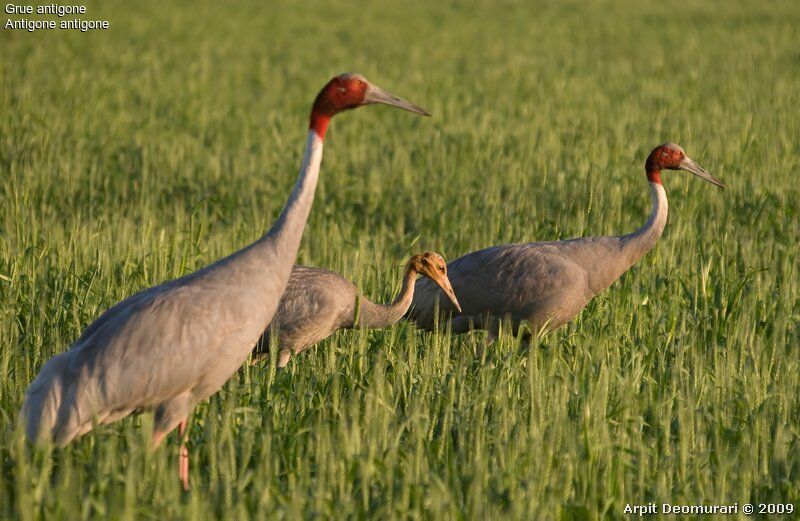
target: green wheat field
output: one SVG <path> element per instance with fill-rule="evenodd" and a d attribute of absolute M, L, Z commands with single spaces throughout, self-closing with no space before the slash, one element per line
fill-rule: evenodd
<path fill-rule="evenodd" d="M 794 1 L 409 2 L 148 0 L 133 2 L 87 2 L 87 19 L 109 19 L 109 31 L 0 32 L 0 518 L 23 519 L 619 519 L 627 503 L 717 504 L 800 503 L 800 5 Z M 186 274 L 255 240 L 274 222 L 294 182 L 302 156 L 311 101 L 332 75 L 352 70 L 433 112 L 429 119 L 378 106 L 337 116 L 328 134 L 320 184 L 297 262 L 338 270 L 373 300 L 392 300 L 409 254 L 434 249 L 451 260 L 474 249 L 504 243 L 626 233 L 642 224 L 651 210 L 643 163 L 653 146 L 673 140 L 729 187 L 724 192 L 684 172 L 664 173 L 671 215 L 658 246 L 567 326 L 526 346 L 507 334 L 478 358 L 484 335 L 424 334 L 405 322 L 386 330 L 339 332 L 277 372 L 269 363 L 246 366 L 192 416 L 190 445 L 193 489 L 185 495 L 177 478 L 177 438 L 150 453 L 151 415 L 144 414 L 101 428 L 63 449 L 32 449 L 15 421 L 26 388 L 48 358 L 66 349 L 101 311 L 140 289 Z"/>

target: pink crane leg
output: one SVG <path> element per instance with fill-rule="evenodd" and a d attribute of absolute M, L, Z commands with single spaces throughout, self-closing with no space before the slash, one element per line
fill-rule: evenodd
<path fill-rule="evenodd" d="M 183 486 L 184 491 L 189 491 L 189 453 L 186 444 L 185 434 L 187 429 L 188 419 L 184 418 L 179 425 L 179 434 L 181 445 L 180 444 L 179 461 L 179 476 Z"/>

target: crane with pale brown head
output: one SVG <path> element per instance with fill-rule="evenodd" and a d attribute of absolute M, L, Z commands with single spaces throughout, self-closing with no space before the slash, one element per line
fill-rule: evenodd
<path fill-rule="evenodd" d="M 355 285 L 337 273 L 320 268 L 301 266 L 294 266 L 286 289 L 273 320 L 254 350 L 254 362 L 268 358 L 271 346 L 270 338 L 274 332 L 278 340 L 278 350 L 277 366 L 284 367 L 291 358 L 326 338 L 339 329 L 371 328 L 382 328 L 392 326 L 405 315 L 411 305 L 418 273 L 424 277 L 441 290 L 455 310 L 460 310 L 460 306 L 447 275 L 447 264 L 442 256 L 431 251 L 412 256 L 406 266 L 401 289 L 391 304 L 375 304 L 360 294 Z"/>
<path fill-rule="evenodd" d="M 448 264 L 450 279 L 462 306 L 461 312 L 452 307 L 438 289 L 425 280 L 419 280 L 409 316 L 420 328 L 434 329 L 438 310 L 444 328 L 447 324 L 455 335 L 475 329 L 483 329 L 489 332 L 488 344 L 495 339 L 502 319 L 510 318 L 514 334 L 518 333 L 521 325 L 527 323 L 530 332 L 536 333 L 556 329 L 576 317 L 592 298 L 607 288 L 655 246 L 663 231 L 667 220 L 668 207 L 666 193 L 660 180 L 663 170 L 682 170 L 690 172 L 721 188 L 726 187 L 686 155 L 682 147 L 668 142 L 655 148 L 648 156 L 645 166 L 653 206 L 648 222 L 631 234 L 607 237 L 587 237 L 561 241 L 500 245 L 469 253 Z"/>

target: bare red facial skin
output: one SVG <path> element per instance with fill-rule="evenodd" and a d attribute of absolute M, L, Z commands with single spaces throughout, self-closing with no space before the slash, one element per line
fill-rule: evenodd
<path fill-rule="evenodd" d="M 358 107 L 363 103 L 367 87 L 366 82 L 356 77 L 344 77 L 340 76 L 332 79 L 319 93 L 312 107 L 309 128 L 314 130 L 319 137 L 324 139 L 330 119 L 337 114 L 342 111 Z"/>
<path fill-rule="evenodd" d="M 648 157 L 645 166 L 647 177 L 649 181 L 660 185 L 661 181 L 660 173 L 662 169 L 670 169 L 675 170 L 680 168 L 680 163 L 684 156 L 680 150 L 665 145 L 661 145 L 653 150 Z"/>
<path fill-rule="evenodd" d="M 647 177 L 648 179 L 651 183 L 655 183 L 660 185 L 662 184 L 661 179 L 660 173 L 659 169 L 654 171 L 648 171 L 647 173 Z"/>

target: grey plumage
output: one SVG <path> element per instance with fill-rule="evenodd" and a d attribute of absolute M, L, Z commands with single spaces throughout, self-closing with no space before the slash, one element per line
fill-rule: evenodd
<path fill-rule="evenodd" d="M 418 281 L 409 317 L 422 328 L 434 329 L 437 307 L 456 335 L 476 328 L 490 331 L 490 342 L 496 334 L 500 319 L 508 317 L 516 335 L 521 324 L 527 323 L 533 333 L 558 328 L 578 315 L 592 298 L 608 287 L 654 246 L 665 227 L 668 209 L 666 194 L 660 182 L 660 169 L 682 169 L 690 171 L 718 185 L 723 185 L 688 158 L 679 146 L 666 143 L 651 152 L 647 164 L 653 208 L 648 221 L 634 233 L 620 236 L 581 238 L 563 241 L 505 245 L 492 247 L 467 254 L 451 262 L 448 267 L 450 279 L 462 305 L 462 312 L 455 311 L 438 289 L 425 280 Z"/>
<path fill-rule="evenodd" d="M 374 303 L 359 293 L 355 285 L 334 272 L 319 268 L 300 266 L 294 266 L 285 292 L 272 322 L 254 350 L 254 360 L 260 360 L 268 356 L 270 348 L 270 336 L 274 333 L 278 335 L 280 351 L 278 358 L 279 367 L 286 366 L 292 354 L 297 354 L 326 338 L 339 329 L 388 327 L 402 318 L 411 304 L 417 274 L 421 274 L 441 289 L 453 305 L 458 309 L 458 301 L 454 295 L 447 276 L 447 267 L 443 258 L 437 253 L 428 252 L 411 257 L 406 267 L 401 290 L 391 304 L 384 305 Z"/>
<path fill-rule="evenodd" d="M 21 414 L 28 438 L 50 440 L 60 446 L 92 429 L 93 425 L 115 421 L 137 410 L 151 409 L 155 410 L 154 439 L 156 443 L 186 417 L 194 405 L 217 391 L 245 360 L 251 346 L 273 315 L 286 284 L 313 198 L 322 151 L 322 140 L 311 131 L 303 169 L 286 207 L 273 228 L 256 243 L 193 274 L 147 289 L 113 306 L 88 327 L 70 349 L 48 361 L 27 391 Z"/>
<path fill-rule="evenodd" d="M 306 150 L 299 176 L 286 205 L 274 226 L 261 239 L 224 259 L 187 276 L 147 289 L 118 303 L 100 316 L 67 351 L 49 360 L 27 390 L 20 417 L 30 440 L 50 441 L 62 445 L 92 429 L 95 424 L 109 423 L 140 410 L 151 409 L 155 411 L 153 446 L 157 446 L 166 434 L 185 419 L 195 404 L 216 392 L 242 364 L 272 318 L 286 286 L 313 200 L 322 156 L 323 140 L 330 118 L 341 111 L 372 103 L 383 103 L 421 114 L 425 111 L 370 84 L 360 75 L 347 74 L 332 79 L 318 95 L 312 109 Z M 184 480 L 184 486 L 188 486 L 188 470 L 186 466 Z"/>
<path fill-rule="evenodd" d="M 154 433 L 170 432 L 190 411 L 195 404 L 217 391 L 246 359 L 248 350 L 241 348 L 257 338 L 264 323 L 269 321 L 286 282 L 281 263 L 292 264 L 292 250 L 283 254 L 264 252 L 261 262 L 235 256 L 191 275 L 144 291 L 121 302 L 107 311 L 87 329 L 70 349 L 47 362 L 28 390 L 21 414 L 29 437 L 35 440 L 42 435 L 60 446 L 91 430 L 93 423 L 109 423 L 140 409 L 155 409 Z M 256 286 L 245 281 L 255 274 L 266 275 L 264 282 Z M 275 268 L 258 267 L 263 262 Z M 253 310 L 247 313 L 238 313 L 237 309 Z"/>

